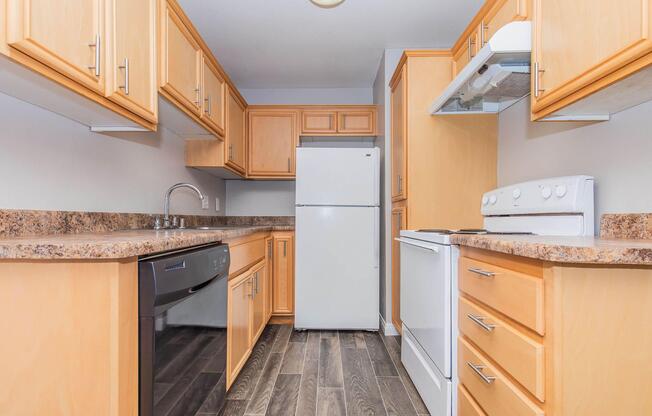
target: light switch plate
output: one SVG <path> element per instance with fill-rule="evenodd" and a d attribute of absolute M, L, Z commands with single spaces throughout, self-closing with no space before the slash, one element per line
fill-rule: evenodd
<path fill-rule="evenodd" d="M 216 197 L 215 200 L 215 211 L 218 212 L 220 211 L 220 201 L 219 197 Z"/>

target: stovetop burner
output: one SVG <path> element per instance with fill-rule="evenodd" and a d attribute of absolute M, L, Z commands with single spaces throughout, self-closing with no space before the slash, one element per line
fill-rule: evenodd
<path fill-rule="evenodd" d="M 481 235 L 535 235 L 531 232 L 509 231 L 500 232 L 496 231 L 491 231 L 484 229 L 461 229 L 457 230 L 443 229 L 420 229 L 416 232 L 423 232 L 439 234 L 446 235 L 458 234 Z"/>

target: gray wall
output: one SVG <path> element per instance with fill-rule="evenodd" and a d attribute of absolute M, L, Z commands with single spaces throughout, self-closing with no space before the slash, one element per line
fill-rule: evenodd
<path fill-rule="evenodd" d="M 372 103 L 372 88 L 298 88 L 296 89 L 241 89 L 240 91 L 249 104 L 368 104 Z"/>
<path fill-rule="evenodd" d="M 295 181 L 258 181 L 228 180 L 226 186 L 227 199 L 226 202 L 226 214 L 236 216 L 293 216 L 295 208 Z"/>
<path fill-rule="evenodd" d="M 215 196 L 224 201 L 225 193 L 224 182 L 208 174 L 184 167 L 184 140 L 162 127 L 157 133 L 130 133 L 121 138 L 89 132 L 89 128 L 68 119 L 0 93 L 0 208 L 9 209 L 64 210 L 84 211 L 162 213 L 164 192 L 171 185 L 177 182 L 189 182 L 197 185 L 208 195 L 210 210 L 202 210 L 199 200 L 187 190 L 178 190 L 172 201 L 172 212 L 183 214 L 216 215 L 224 213 L 215 211 Z"/>
<path fill-rule="evenodd" d="M 581 174 L 593 175 L 596 180 L 596 223 L 602 213 L 652 212 L 652 101 L 613 115 L 611 121 L 596 123 L 558 122 L 529 122 L 529 99 L 525 99 L 499 115 L 498 176 L 499 185 L 506 185 L 522 181 L 546 177 Z"/>

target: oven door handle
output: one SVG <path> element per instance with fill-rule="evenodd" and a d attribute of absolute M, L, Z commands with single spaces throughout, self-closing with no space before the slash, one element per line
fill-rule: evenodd
<path fill-rule="evenodd" d="M 435 246 L 428 245 L 419 243 L 414 241 L 401 238 L 396 238 L 394 239 L 400 243 L 412 246 L 431 251 L 435 253 L 439 253 L 439 248 Z"/>

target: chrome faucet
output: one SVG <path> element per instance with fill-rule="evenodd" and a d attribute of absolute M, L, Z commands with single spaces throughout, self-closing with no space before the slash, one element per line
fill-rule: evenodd
<path fill-rule="evenodd" d="M 185 183 L 179 183 L 170 187 L 166 192 L 164 202 L 164 211 L 163 228 L 170 228 L 171 224 L 169 214 L 170 198 L 173 191 L 179 188 L 188 188 L 196 192 L 198 196 L 202 202 L 202 209 L 205 197 L 199 188 L 191 184 Z"/>

